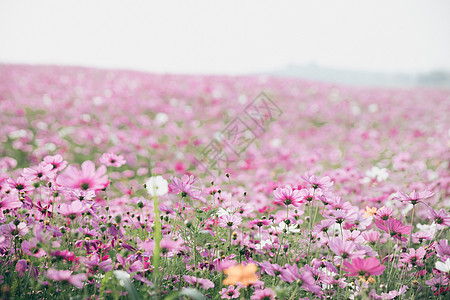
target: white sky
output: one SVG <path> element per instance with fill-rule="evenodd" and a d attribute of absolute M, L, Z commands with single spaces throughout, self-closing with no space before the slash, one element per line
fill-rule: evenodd
<path fill-rule="evenodd" d="M 437 69 L 450 69 L 450 1 L 418 1 L 414 0 L 394 1 L 233 1 L 119 1 L 115 0 L 67 1 L 48 1 L 0 0 L 0 63 L 67 64 L 100 67 L 137 69 L 158 72 L 195 73 L 223 73 L 234 74 L 274 70 L 294 63 L 303 64 L 314 62 L 323 66 L 362 70 L 416 72 Z"/>

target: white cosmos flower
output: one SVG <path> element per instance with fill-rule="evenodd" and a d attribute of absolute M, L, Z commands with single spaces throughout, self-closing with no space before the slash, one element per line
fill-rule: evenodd
<path fill-rule="evenodd" d="M 440 262 L 442 261 L 437 261 L 435 265 L 436 269 L 437 269 L 442 272 L 447 273 L 449 273 L 450 271 L 450 258 L 449 258 L 444 262 L 446 263 Z"/>
<path fill-rule="evenodd" d="M 161 176 L 154 176 L 149 178 L 146 182 L 146 188 L 148 192 L 151 196 L 163 196 L 167 194 L 168 192 L 168 182 Z"/>
<path fill-rule="evenodd" d="M 286 232 L 295 233 L 297 233 L 301 231 L 298 227 L 297 229 L 297 224 L 292 224 L 292 223 L 288 225 L 284 222 L 282 222 L 275 228 L 277 231 L 278 232 L 283 232 L 283 230 L 286 230 Z"/>
<path fill-rule="evenodd" d="M 218 217 L 227 216 L 231 216 L 232 214 L 228 209 L 220 208 L 219 208 L 216 213 L 216 214 Z"/>
<path fill-rule="evenodd" d="M 386 168 L 380 168 L 373 166 L 370 170 L 366 171 L 365 175 L 368 176 L 363 179 L 363 182 L 367 182 L 366 183 L 370 182 L 370 179 L 376 179 L 376 181 L 381 182 L 386 180 L 389 176 L 389 175 Z"/>

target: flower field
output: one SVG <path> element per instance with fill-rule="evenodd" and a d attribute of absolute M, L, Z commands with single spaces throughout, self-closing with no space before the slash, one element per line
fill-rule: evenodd
<path fill-rule="evenodd" d="M 450 91 L 429 88 L 411 89 L 359 88 L 291 79 L 260 76 L 214 76 L 164 75 L 71 67 L 0 65 L 0 299 L 383 299 L 448 299 L 450 292 L 449 197 Z"/>

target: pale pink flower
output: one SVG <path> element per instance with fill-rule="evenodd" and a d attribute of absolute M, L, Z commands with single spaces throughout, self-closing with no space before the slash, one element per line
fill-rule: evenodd
<path fill-rule="evenodd" d="M 60 205 L 59 210 L 60 213 L 65 216 L 77 216 L 88 211 L 89 208 L 83 204 L 80 200 L 77 200 L 70 203 L 64 203 Z"/>
<path fill-rule="evenodd" d="M 68 270 L 61 270 L 49 269 L 47 272 L 47 277 L 52 280 L 55 281 L 66 281 L 70 283 L 80 289 L 83 288 L 84 284 L 83 281 L 87 279 L 87 275 L 85 273 L 75 274 L 77 275 L 72 275 L 72 271 Z"/>
<path fill-rule="evenodd" d="M 104 153 L 100 159 L 100 162 L 106 166 L 109 166 L 120 167 L 126 163 L 126 161 L 123 157 L 122 155 L 117 155 L 113 153 Z"/>
<path fill-rule="evenodd" d="M 294 190 L 291 188 L 284 188 L 278 187 L 277 189 L 273 191 L 273 194 L 275 198 L 275 204 L 283 204 L 287 206 L 292 204 L 294 206 L 299 206 L 299 205 L 304 202 L 301 200 L 302 196 L 299 190 Z"/>
<path fill-rule="evenodd" d="M 81 166 L 81 170 L 74 165 L 70 165 L 64 172 L 64 173 L 57 177 L 57 183 L 63 186 L 72 188 L 76 189 L 89 190 L 99 190 L 103 189 L 107 187 L 109 183 L 108 178 L 106 175 L 106 167 L 102 165 L 96 170 L 93 161 L 85 161 Z"/>

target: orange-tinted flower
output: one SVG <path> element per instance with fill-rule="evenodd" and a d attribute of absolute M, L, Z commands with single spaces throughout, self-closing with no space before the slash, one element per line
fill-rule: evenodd
<path fill-rule="evenodd" d="M 378 211 L 376 207 L 371 208 L 367 206 L 366 205 L 366 210 L 362 211 L 364 212 L 364 217 L 367 218 L 368 218 L 375 215 L 377 212 Z"/>
<path fill-rule="evenodd" d="M 250 284 L 256 283 L 258 279 L 255 273 L 257 270 L 257 266 L 254 264 L 249 264 L 245 266 L 241 265 L 231 267 L 222 271 L 228 276 L 223 282 L 224 285 L 234 285 L 238 282 L 245 286 L 247 286 Z"/>

